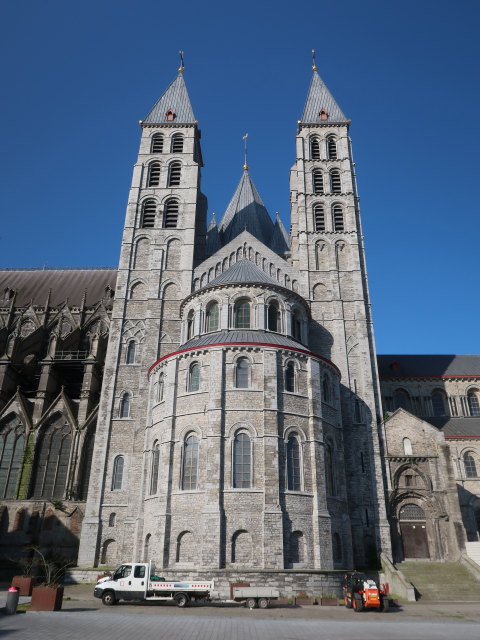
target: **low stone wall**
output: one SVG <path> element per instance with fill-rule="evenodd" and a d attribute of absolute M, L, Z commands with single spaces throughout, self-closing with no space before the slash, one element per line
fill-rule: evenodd
<path fill-rule="evenodd" d="M 185 570 L 177 571 L 156 569 L 156 574 L 162 576 L 168 581 L 215 581 L 215 588 L 219 593 L 221 597 L 226 599 L 230 597 L 230 583 L 249 583 L 253 586 L 266 586 L 278 589 L 283 597 L 292 597 L 303 591 L 310 596 L 322 596 L 332 595 L 341 598 L 341 584 L 344 571 L 303 571 L 287 570 L 283 571 L 269 570 L 241 570 L 237 571 L 223 570 Z M 102 569 L 72 569 L 67 572 L 66 583 L 95 583 L 98 575 L 102 573 Z"/>

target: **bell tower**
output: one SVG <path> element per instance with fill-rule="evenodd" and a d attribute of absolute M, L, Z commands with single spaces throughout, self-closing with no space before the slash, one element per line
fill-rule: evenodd
<path fill-rule="evenodd" d="M 200 173 L 202 165 L 200 134 L 184 80 L 183 61 L 178 74 L 144 119 L 140 121 L 141 137 L 138 158 L 134 167 L 125 220 L 112 320 L 92 466 L 95 470 L 90 484 L 79 554 L 79 566 L 88 566 L 108 561 L 109 555 L 128 558 L 135 556 L 141 543 L 139 539 L 142 519 L 145 427 L 147 423 L 148 397 L 148 367 L 160 357 L 175 350 L 180 343 L 180 302 L 191 293 L 193 268 L 205 258 L 206 199 L 200 191 Z M 110 544 L 108 534 L 111 521 L 120 525 Z"/>
<path fill-rule="evenodd" d="M 366 563 L 369 557 L 381 550 L 390 551 L 390 537 L 385 508 L 383 475 L 380 454 L 381 442 L 378 425 L 382 415 L 361 223 L 349 127 L 350 123 L 319 75 L 314 60 L 311 82 L 296 138 L 296 160 L 290 174 L 291 196 L 292 262 L 301 274 L 301 286 L 305 296 L 310 300 L 312 319 L 310 335 L 310 349 L 334 361 L 341 371 L 343 434 L 350 520 L 356 565 Z"/>

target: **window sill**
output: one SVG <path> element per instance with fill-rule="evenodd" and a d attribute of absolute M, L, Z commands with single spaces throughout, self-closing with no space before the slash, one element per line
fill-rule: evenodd
<path fill-rule="evenodd" d="M 301 491 L 288 490 L 284 490 L 283 493 L 286 495 L 295 495 L 307 497 L 313 497 L 314 495 L 312 492 L 299 490 Z"/>
<path fill-rule="evenodd" d="M 229 488 L 223 489 L 224 494 L 225 493 L 264 493 L 264 489 L 252 488 L 235 488 L 231 487 Z"/>

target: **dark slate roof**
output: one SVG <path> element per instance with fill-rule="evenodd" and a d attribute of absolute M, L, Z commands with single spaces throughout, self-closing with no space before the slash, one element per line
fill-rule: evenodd
<path fill-rule="evenodd" d="M 6 287 L 17 291 L 15 306 L 19 307 L 28 306 L 32 300 L 34 305 L 45 306 L 50 289 L 51 291 L 50 306 L 57 306 L 63 303 L 67 298 L 70 306 L 80 306 L 86 290 L 86 305 L 92 305 L 101 300 L 105 293 L 105 287 L 110 286 L 114 291 L 116 283 L 117 273 L 117 268 L 72 268 L 62 269 L 23 269 L 19 270 L 9 269 L 0 270 L 0 306 L 9 306 L 10 302 L 2 300 Z"/>
<path fill-rule="evenodd" d="M 174 111 L 175 115 L 174 123 L 195 123 L 195 118 L 183 76 L 180 72 L 169 86 L 165 92 L 160 98 L 143 121 L 143 123 L 150 124 L 159 124 L 167 122 L 166 113 L 170 108 Z"/>
<path fill-rule="evenodd" d="M 480 437 L 480 418 L 476 417 L 463 417 L 459 418 L 444 417 L 440 418 L 429 418 L 425 420 L 442 431 L 446 437 Z"/>
<path fill-rule="evenodd" d="M 218 227 L 216 223 L 215 214 L 212 214 L 212 219 L 207 229 L 206 238 L 206 250 L 208 256 L 212 255 L 221 248 L 221 242 Z"/>
<path fill-rule="evenodd" d="M 427 377 L 470 376 L 480 376 L 480 355 L 378 355 L 377 358 L 380 378 L 403 377 Z"/>
<path fill-rule="evenodd" d="M 219 225 L 219 229 L 221 233 L 223 244 L 227 244 L 246 229 L 255 237 L 268 246 L 274 230 L 274 225 L 258 192 L 250 176 L 248 170 L 244 170 L 242 177 L 229 204 Z"/>
<path fill-rule="evenodd" d="M 344 123 L 348 121 L 344 114 L 321 78 L 315 70 L 312 77 L 306 101 L 301 119 L 301 123 L 309 123 L 309 124 L 337 122 Z M 320 119 L 319 113 L 322 108 L 328 113 L 328 118 L 325 122 Z"/>
<path fill-rule="evenodd" d="M 274 231 L 270 245 L 270 249 L 280 255 L 283 255 L 285 252 L 290 251 L 291 245 L 291 240 L 290 236 L 287 232 L 278 214 L 277 214 Z"/>
<path fill-rule="evenodd" d="M 246 258 L 235 263 L 228 269 L 208 283 L 205 288 L 210 287 L 214 285 L 236 283 L 265 283 L 278 286 L 282 286 L 279 283 L 253 263 Z"/>
<path fill-rule="evenodd" d="M 276 333 L 263 331 L 247 330 L 232 330 L 230 331 L 222 331 L 208 334 L 190 340 L 180 347 L 180 349 L 196 348 L 196 347 L 219 344 L 229 343 L 270 344 L 275 346 L 299 349 L 306 349 L 303 345 L 292 338 Z"/>

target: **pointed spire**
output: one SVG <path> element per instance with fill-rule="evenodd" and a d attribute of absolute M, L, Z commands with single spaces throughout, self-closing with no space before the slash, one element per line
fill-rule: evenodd
<path fill-rule="evenodd" d="M 247 230 L 261 241 L 268 246 L 270 240 L 273 232 L 274 225 L 258 192 L 248 172 L 245 168 L 241 179 L 220 223 L 219 227 L 224 245 L 229 242 L 245 230 Z"/>
<path fill-rule="evenodd" d="M 182 57 L 178 75 L 172 82 L 164 93 L 159 99 L 146 117 L 141 123 L 148 124 L 160 124 L 168 122 L 183 124 L 187 124 L 196 123 L 195 117 L 193 111 L 183 75 L 183 57 Z"/>
<path fill-rule="evenodd" d="M 206 250 L 208 256 L 212 255 L 221 248 L 221 243 L 220 236 L 218 228 L 216 221 L 216 214 L 212 212 L 212 219 L 207 229 L 206 238 Z"/>
<path fill-rule="evenodd" d="M 281 220 L 278 212 L 276 212 L 276 220 L 273 234 L 271 242 L 269 246 L 276 253 L 283 257 L 286 252 L 290 251 L 291 245 L 291 240 L 290 236 L 287 232 Z"/>
<path fill-rule="evenodd" d="M 327 123 L 336 122 L 346 123 L 348 120 L 323 81 L 317 72 L 315 61 L 315 51 L 312 49 L 312 67 L 313 73 L 306 101 L 300 122 L 312 124 L 323 122 Z"/>

